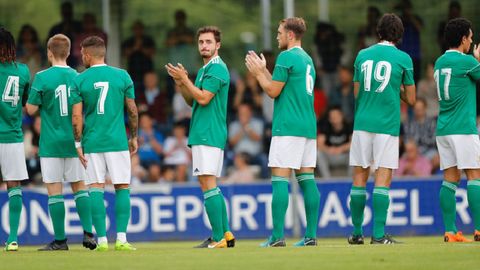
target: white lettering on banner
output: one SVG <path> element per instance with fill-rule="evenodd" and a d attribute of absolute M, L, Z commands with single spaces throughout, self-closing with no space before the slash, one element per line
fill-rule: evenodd
<path fill-rule="evenodd" d="M 231 222 L 233 230 L 240 230 L 242 227 L 242 219 L 244 220 L 249 230 L 258 230 L 258 225 L 254 217 L 258 207 L 257 200 L 253 196 L 249 195 L 237 195 L 233 196 L 231 200 L 232 212 Z"/>
<path fill-rule="evenodd" d="M 162 209 L 161 208 L 162 205 L 174 205 L 174 198 L 170 196 L 164 196 L 160 197 L 152 197 L 151 202 L 151 227 L 153 232 L 175 232 L 175 225 L 170 223 L 162 223 L 162 218 L 168 219 L 173 217 L 173 213 L 172 210 Z"/>
<path fill-rule="evenodd" d="M 457 213 L 464 224 L 470 224 L 472 221 L 471 217 L 467 210 L 468 206 L 468 202 L 467 191 L 464 189 L 457 189 L 456 196 L 457 197 L 461 198 L 461 199 L 460 203 L 457 199 L 457 202 L 456 207 Z"/>
<path fill-rule="evenodd" d="M 30 202 L 30 224 L 31 234 L 34 235 L 39 235 L 39 228 L 40 226 L 39 221 L 41 222 L 44 228 L 46 228 L 49 233 L 49 234 L 53 234 L 53 227 L 49 217 L 48 212 L 44 211 L 44 210 L 38 201 L 33 200 L 31 201 Z"/>
<path fill-rule="evenodd" d="M 272 229 L 273 227 L 272 214 L 271 205 L 272 199 L 272 195 L 270 194 L 259 194 L 257 197 L 257 201 L 264 204 L 265 221 L 265 225 L 267 229 Z"/>
<path fill-rule="evenodd" d="M 406 198 L 408 195 L 408 191 L 404 189 L 394 189 L 389 191 L 390 197 L 390 201 L 389 210 L 387 216 L 386 225 L 393 226 L 398 226 L 407 225 L 408 223 L 408 218 L 406 217 L 402 217 L 394 216 L 395 213 L 404 213 L 406 208 L 406 207 L 405 203 L 401 202 L 395 202 L 394 200 L 398 198 L 401 199 Z"/>
<path fill-rule="evenodd" d="M 80 219 L 76 211 L 76 205 L 74 200 L 66 200 L 64 201 L 65 207 L 65 231 L 67 235 L 76 234 L 82 234 L 83 232 L 83 228 L 81 224 L 77 225 L 73 225 L 72 222 L 79 221 Z"/>
<path fill-rule="evenodd" d="M 9 220 L 9 206 L 8 201 L 2 206 L 1 213 L 1 224 L 4 231 L 5 231 L 8 235 L 10 231 Z M 23 208 L 21 213 L 18 231 L 18 235 L 19 235 L 23 234 L 26 230 L 27 226 L 27 212 L 24 206 L 22 204 L 22 208 Z"/>
<path fill-rule="evenodd" d="M 410 192 L 410 209 L 411 225 L 431 225 L 435 222 L 433 216 L 420 216 L 420 207 L 419 190 L 417 189 L 412 189 Z"/>
<path fill-rule="evenodd" d="M 177 206 L 176 210 L 177 214 L 177 227 L 178 231 L 182 232 L 187 230 L 187 221 L 193 219 L 197 218 L 202 215 L 203 205 L 199 198 L 195 196 L 181 196 L 177 198 L 176 206 Z M 192 206 L 190 210 L 188 210 L 188 206 Z"/>
<path fill-rule="evenodd" d="M 149 216 L 149 208 L 146 202 L 142 198 L 136 197 L 131 197 L 131 212 L 133 208 L 137 208 L 138 210 L 138 222 L 134 224 L 131 222 L 133 222 L 131 218 L 130 218 L 127 230 L 128 233 L 139 233 L 144 231 L 148 228 Z"/>
<path fill-rule="evenodd" d="M 337 222 L 340 227 L 346 227 L 348 224 L 348 220 L 345 214 L 341 203 L 336 192 L 329 192 L 322 211 L 321 214 L 319 225 L 322 228 L 327 226 L 331 222 Z"/>
<path fill-rule="evenodd" d="M 293 227 L 293 207 L 291 207 L 292 197 L 293 196 L 289 195 L 289 202 L 287 210 L 285 217 L 285 228 L 288 229 Z"/>

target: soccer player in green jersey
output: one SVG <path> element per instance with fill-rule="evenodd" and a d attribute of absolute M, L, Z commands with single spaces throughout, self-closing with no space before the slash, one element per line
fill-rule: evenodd
<path fill-rule="evenodd" d="M 106 233 L 106 211 L 104 203 L 104 196 L 105 178 L 108 173 L 115 189 L 115 218 L 117 233 L 117 239 L 114 250 L 135 250 L 134 246 L 127 242 L 126 232 L 130 216 L 130 197 L 131 163 L 130 154 L 136 153 L 138 146 L 137 138 L 138 116 L 137 108 L 135 104 L 133 82 L 126 71 L 106 65 L 105 60 L 106 49 L 104 41 L 100 37 L 92 36 L 82 41 L 81 46 L 82 61 L 87 69 L 73 80 L 71 88 L 71 97 L 73 105 L 72 114 L 72 121 L 77 152 L 80 160 L 86 169 L 92 207 L 92 221 L 97 233 L 98 243 L 96 250 L 101 251 L 109 250 Z M 127 109 L 130 138 L 128 140 L 124 122 L 124 107 Z M 85 123 L 83 119 L 82 111 L 85 115 Z"/>
<path fill-rule="evenodd" d="M 71 118 L 71 106 L 68 102 L 71 81 L 77 76 L 77 72 L 68 66 L 66 60 L 69 54 L 71 44 L 69 38 L 61 33 L 49 39 L 47 45 L 47 57 L 52 67 L 36 74 L 31 89 L 26 107 L 29 114 L 33 115 L 40 111 L 41 120 L 41 130 L 39 146 L 39 154 L 43 181 L 47 186 L 49 211 L 53 226 L 55 239 L 39 251 L 68 250 L 67 240 L 65 236 L 65 211 L 64 198 L 62 194 L 63 181 L 69 182 L 73 192 L 77 210 L 84 231 L 83 246 L 90 249 L 96 249 L 96 243 L 92 233 L 91 205 L 88 191 L 85 185 L 86 172 L 79 160 L 75 149 Z"/>
<path fill-rule="evenodd" d="M 388 244 L 399 243 L 384 231 L 389 203 L 389 191 L 392 175 L 392 170 L 398 168 L 399 158 L 400 99 L 412 106 L 415 102 L 415 86 L 413 76 L 413 66 L 411 58 L 405 53 L 396 48 L 395 44 L 401 40 L 404 29 L 400 18 L 393 14 L 384 14 L 377 24 L 377 31 L 380 42 L 359 52 L 354 64 L 354 92 L 356 99 L 355 104 L 354 129 L 350 152 L 350 166 L 353 166 L 353 183 L 350 194 L 350 208 L 354 230 L 347 240 L 351 244 L 364 244 L 362 225 L 366 198 L 366 184 L 371 171 L 374 171 L 373 208 L 373 233 L 370 244 Z"/>
<path fill-rule="evenodd" d="M 303 19 L 294 17 L 281 20 L 279 24 L 277 36 L 278 46 L 282 51 L 276 61 L 272 76 L 266 68 L 266 61 L 263 55 L 259 56 L 253 52 L 249 52 L 246 57 L 246 65 L 248 69 L 257 79 L 263 89 L 274 101 L 274 109 L 271 145 L 269 155 L 269 164 L 272 174 L 272 208 L 273 230 L 272 235 L 260 246 L 265 247 L 285 247 L 284 230 L 285 217 L 289 201 L 289 178 L 293 169 L 303 194 L 307 224 L 304 238 L 293 245 L 296 246 L 317 246 L 316 234 L 318 225 L 320 198 L 320 194 L 314 178 L 314 171 L 316 164 L 316 118 L 313 105 L 314 98 L 313 94 L 315 78 L 315 69 L 312 59 L 301 47 L 302 37 L 306 30 L 306 25 Z"/>
<path fill-rule="evenodd" d="M 191 82 L 185 69 L 180 63 L 176 67 L 170 63 L 166 65 L 167 72 L 174 79 L 187 103 L 192 106 L 192 116 L 188 143 L 192 149 L 192 155 L 193 175 L 197 176 L 204 196 L 204 204 L 212 229 L 212 236 L 196 247 L 203 248 L 217 248 L 234 247 L 235 239 L 229 228 L 225 200 L 221 191 L 216 185 L 216 178 L 220 177 L 223 164 L 224 149 L 227 138 L 226 118 L 228 94 L 230 79 L 228 68 L 218 54 L 221 44 L 221 32 L 216 26 L 208 26 L 198 29 L 197 34 L 198 49 L 205 65 L 198 71 L 195 83 Z"/>
<path fill-rule="evenodd" d="M 441 187 L 439 197 L 445 229 L 444 242 L 472 242 L 466 238 L 457 229 L 455 224 L 456 214 L 456 198 L 455 194 L 461 177 L 461 170 L 464 170 L 468 180 L 467 185 L 468 204 L 473 215 L 475 229 L 474 240 L 480 242 L 480 144 L 477 127 L 476 83 L 480 78 L 480 46 L 474 46 L 473 56 L 468 55 L 472 41 L 472 24 L 464 18 L 457 18 L 448 22 L 445 28 L 444 37 L 449 49 L 441 56 L 437 60 L 434 67 L 434 77 L 436 82 L 440 108 L 437 122 L 436 137 L 437 146 L 440 156 L 440 166 L 444 173 L 444 180 Z"/>
<path fill-rule="evenodd" d="M 16 62 L 15 50 L 16 51 L 14 38 L 8 30 L 0 27 L 0 91 L 1 95 L 0 108 L 0 170 L 3 181 L 7 183 L 9 202 L 9 236 L 6 242 L 5 251 L 18 251 L 18 241 L 17 236 L 22 206 L 22 193 L 20 185 L 20 181 L 28 179 L 28 175 L 26 166 L 23 140 L 22 123 L 22 105 L 24 105 L 27 97 L 30 79 L 30 73 L 28 67 L 21 63 Z"/>

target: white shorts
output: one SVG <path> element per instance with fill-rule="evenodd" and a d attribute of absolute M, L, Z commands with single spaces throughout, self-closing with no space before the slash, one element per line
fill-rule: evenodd
<path fill-rule="evenodd" d="M 373 167 L 372 169 L 376 170 L 380 167 L 384 168 L 397 169 L 399 162 L 399 137 L 386 134 L 372 133 L 364 131 L 353 131 L 352 140 L 350 151 L 349 160 L 349 166 L 359 166 L 363 168 Z"/>
<path fill-rule="evenodd" d="M 316 139 L 309 139 L 305 137 L 289 136 L 273 136 L 271 142 L 268 165 L 269 167 L 297 169 L 304 168 L 316 168 L 317 152 L 317 143 Z"/>
<path fill-rule="evenodd" d="M 457 166 L 458 169 L 473 169 L 480 168 L 480 144 L 479 135 L 455 135 L 437 136 L 436 138 L 437 146 L 440 157 L 440 169 L 444 170 L 451 167 Z"/>
<path fill-rule="evenodd" d="M 26 165 L 25 152 L 23 141 L 19 143 L 0 143 L 0 171 L 4 182 L 5 181 L 17 181 L 29 179 Z"/>
<path fill-rule="evenodd" d="M 223 164 L 224 155 L 224 151 L 218 147 L 214 147 L 205 145 L 192 145 L 192 164 L 193 176 L 206 175 L 214 175 L 219 178 L 221 175 Z"/>
<path fill-rule="evenodd" d="M 105 183 L 105 179 L 107 174 L 109 175 L 113 184 L 130 184 L 131 178 L 131 162 L 130 155 L 129 151 L 119 151 L 117 152 L 91 153 L 85 155 L 87 159 L 87 166 L 86 170 L 87 174 L 87 184 L 101 183 Z"/>
<path fill-rule="evenodd" d="M 87 179 L 85 170 L 80 161 L 77 157 L 73 158 L 63 158 L 45 157 L 41 157 L 40 159 L 42 178 L 44 183 L 50 183 L 73 182 L 84 181 Z"/>

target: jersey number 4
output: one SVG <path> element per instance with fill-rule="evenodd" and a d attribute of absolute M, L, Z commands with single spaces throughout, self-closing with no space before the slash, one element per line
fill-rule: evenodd
<path fill-rule="evenodd" d="M 373 68 L 373 60 L 366 60 L 361 66 L 361 71 L 364 77 L 364 91 L 371 91 L 371 86 L 372 72 L 373 70 L 373 78 L 381 85 L 374 91 L 380 93 L 384 91 L 389 82 L 391 75 L 392 67 L 390 63 L 385 61 L 379 61 Z"/>
<path fill-rule="evenodd" d="M 19 93 L 19 77 L 17 76 L 9 76 L 8 75 L 6 84 L 3 92 L 2 99 L 3 102 L 10 102 L 12 107 L 16 107 L 20 98 Z"/>

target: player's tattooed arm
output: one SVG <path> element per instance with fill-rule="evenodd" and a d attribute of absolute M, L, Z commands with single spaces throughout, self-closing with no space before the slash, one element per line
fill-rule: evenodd
<path fill-rule="evenodd" d="M 136 104 L 134 99 L 126 98 L 125 101 L 128 117 L 128 121 L 130 133 L 130 137 L 132 138 L 136 138 L 137 137 L 138 129 L 138 112 Z"/>
<path fill-rule="evenodd" d="M 138 148 L 138 142 L 137 138 L 138 128 L 138 110 L 134 99 L 126 98 L 125 100 L 126 108 L 127 106 L 128 121 L 130 133 L 130 138 L 128 143 L 129 145 L 129 150 L 131 155 L 135 154 L 137 152 Z"/>
<path fill-rule="evenodd" d="M 80 103 L 74 104 L 72 108 L 72 124 L 74 133 L 74 137 L 76 142 L 80 142 L 82 137 L 83 127 L 83 117 L 82 113 L 83 109 L 83 105 L 80 101 Z"/>

